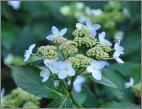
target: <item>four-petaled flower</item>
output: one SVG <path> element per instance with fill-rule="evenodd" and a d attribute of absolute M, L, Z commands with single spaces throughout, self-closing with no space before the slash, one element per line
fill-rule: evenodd
<path fill-rule="evenodd" d="M 44 77 L 45 79 L 43 81 L 45 80 L 45 82 L 48 78 L 50 74 L 48 71 L 49 70 L 53 73 L 56 73 L 57 74 L 59 79 L 64 79 L 69 76 L 74 76 L 75 75 L 75 71 L 73 67 L 72 68 L 72 63 L 69 61 L 64 62 L 62 61 L 57 62 L 57 61 L 53 59 L 49 60 L 50 59 L 45 59 L 44 62 L 45 65 L 48 69 L 42 69 L 41 73 L 41 77 L 46 76 Z"/>
<path fill-rule="evenodd" d="M 89 20 L 86 20 L 86 26 L 89 31 L 90 32 L 92 36 L 96 36 L 97 32 L 96 34 L 96 30 L 100 29 L 101 25 L 97 24 L 92 24 L 91 20 L 87 19 Z"/>
<path fill-rule="evenodd" d="M 91 75 L 97 80 L 101 80 L 102 78 L 102 74 L 101 69 L 105 68 L 104 67 L 109 65 L 108 62 L 104 61 L 100 61 L 92 60 L 90 65 L 87 67 L 87 71 L 93 74 Z"/>
<path fill-rule="evenodd" d="M 90 33 L 91 35 L 95 37 L 97 33 L 96 31 L 99 29 L 100 29 L 101 25 L 97 24 L 92 24 L 92 23 L 88 18 L 86 21 L 86 25 L 80 23 L 76 23 L 76 27 L 77 29 L 81 29 L 86 27 Z"/>
<path fill-rule="evenodd" d="M 106 44 L 104 45 L 111 46 L 112 44 L 112 43 L 105 39 L 105 32 L 101 32 L 100 34 L 99 32 L 99 40 L 101 44 Z"/>
<path fill-rule="evenodd" d="M 122 54 L 124 54 L 123 50 L 125 49 L 121 46 L 120 45 L 120 41 L 118 41 L 116 42 L 114 47 L 115 51 L 113 55 L 113 58 L 119 63 L 123 64 L 125 62 L 123 60 L 118 57 Z"/>
<path fill-rule="evenodd" d="M 68 76 L 74 76 L 75 75 L 75 71 L 72 66 L 72 63 L 69 61 L 64 62 L 60 61 L 57 63 L 57 67 L 58 71 L 57 74 L 58 72 L 58 78 L 63 79 L 64 79 Z"/>
<path fill-rule="evenodd" d="M 53 33 L 49 35 L 45 38 L 51 41 L 53 41 L 55 37 L 62 36 L 67 32 L 67 28 L 65 28 L 59 31 L 55 26 L 52 26 L 51 32 Z"/>
<path fill-rule="evenodd" d="M 124 86 L 126 89 L 133 86 L 134 84 L 134 79 L 131 77 L 129 80 L 129 82 L 126 82 L 124 85 Z"/>
<path fill-rule="evenodd" d="M 24 59 L 25 57 L 24 62 L 27 62 L 30 57 L 30 55 L 31 55 L 34 48 L 36 44 L 32 44 L 29 48 L 29 49 L 25 51 L 24 57 Z"/>

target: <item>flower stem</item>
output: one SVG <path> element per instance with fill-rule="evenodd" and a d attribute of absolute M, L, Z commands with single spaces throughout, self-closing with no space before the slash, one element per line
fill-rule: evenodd
<path fill-rule="evenodd" d="M 71 92 L 70 93 L 69 95 L 72 101 L 77 107 L 82 108 L 82 107 L 74 98 Z"/>

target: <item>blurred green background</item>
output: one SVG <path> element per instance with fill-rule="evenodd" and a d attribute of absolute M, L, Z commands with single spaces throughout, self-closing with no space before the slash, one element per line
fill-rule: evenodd
<path fill-rule="evenodd" d="M 23 58 L 24 52 L 31 44 L 36 43 L 38 47 L 40 45 L 45 45 L 50 43 L 45 39 L 47 35 L 51 33 L 51 28 L 54 24 L 56 27 L 61 28 L 68 27 L 68 34 L 66 35 L 68 38 L 72 38 L 71 32 L 75 29 L 75 23 L 78 22 L 76 18 L 70 18 L 65 16 L 60 12 L 60 8 L 65 5 L 69 6 L 75 4 L 75 2 L 59 1 L 61 2 L 42 1 L 34 2 L 22 1 L 19 9 L 15 10 L 12 6 L 8 5 L 7 1 L 3 1 L 1 4 L 1 33 L 2 50 L 1 54 L 2 68 L 1 79 L 2 85 L 1 87 L 5 89 L 5 95 L 11 92 L 16 86 L 10 74 L 11 71 L 9 67 L 10 64 L 19 65 L 23 63 Z M 123 59 L 125 63 L 122 65 L 117 64 L 116 62 L 112 64 L 106 71 L 106 75 L 119 85 L 121 86 L 124 82 L 129 81 L 129 77 L 133 77 L 136 84 L 140 82 L 141 60 L 140 62 L 141 56 L 141 17 L 140 13 L 141 8 L 140 1 L 131 2 L 127 1 L 124 2 L 120 2 L 123 8 L 127 8 L 130 16 L 125 18 L 121 21 L 116 23 L 116 28 L 124 32 L 124 37 L 122 41 L 122 45 L 125 49 Z M 132 90 L 128 90 L 121 92 L 118 90 L 101 86 L 96 84 L 93 87 L 90 82 L 89 85 L 93 91 L 88 92 L 87 99 L 85 100 L 91 101 L 84 104 L 88 107 L 93 107 L 94 105 L 97 107 L 121 107 L 122 105 L 125 107 L 131 106 L 140 105 L 140 99 L 133 95 Z M 102 9 L 109 2 L 97 1 L 91 2 L 83 2 L 84 4 L 92 9 L 100 8 Z M 113 41 L 113 36 L 108 38 Z M 110 32 L 109 30 L 106 30 L 106 34 Z M 95 95 L 93 94 L 95 89 Z M 98 101 L 94 101 L 98 99 Z"/>

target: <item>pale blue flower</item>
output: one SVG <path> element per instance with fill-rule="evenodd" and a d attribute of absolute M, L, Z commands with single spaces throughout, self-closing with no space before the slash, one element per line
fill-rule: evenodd
<path fill-rule="evenodd" d="M 83 83 L 85 82 L 85 78 L 82 76 L 77 76 L 73 84 L 73 89 L 77 92 L 81 92 Z"/>
<path fill-rule="evenodd" d="M 57 67 L 58 71 L 58 76 L 60 79 L 64 79 L 68 76 L 74 76 L 75 75 L 75 71 L 72 66 L 72 63 L 70 61 L 64 62 L 60 61 L 56 64 L 59 64 L 57 65 L 58 69 Z"/>
<path fill-rule="evenodd" d="M 44 67 L 42 67 L 41 70 L 40 75 L 42 78 L 42 82 L 46 82 L 48 79 L 50 75 L 50 72 L 48 68 Z"/>
<path fill-rule="evenodd" d="M 112 43 L 105 39 L 105 32 L 101 32 L 100 34 L 99 32 L 99 40 L 101 44 L 104 44 L 108 46 L 112 46 Z"/>
<path fill-rule="evenodd" d="M 13 9 L 18 10 L 20 9 L 21 5 L 21 1 L 17 1 L 19 0 L 15 1 L 8 1 L 8 5 L 10 5 Z"/>
<path fill-rule="evenodd" d="M 126 89 L 132 87 L 134 84 L 134 79 L 131 77 L 129 80 L 129 82 L 126 82 L 124 85 L 124 86 Z"/>
<path fill-rule="evenodd" d="M 34 48 L 36 44 L 32 44 L 29 48 L 29 49 L 25 51 L 24 57 L 24 59 L 25 57 L 24 62 L 27 62 L 31 55 Z"/>
<path fill-rule="evenodd" d="M 91 63 L 87 68 L 87 72 L 93 73 L 92 74 L 92 76 L 97 80 L 101 80 L 102 78 L 102 74 L 101 69 L 105 68 L 103 67 L 110 65 L 105 61 L 100 61 L 92 60 Z"/>
<path fill-rule="evenodd" d="M 63 36 L 67 31 L 67 28 L 65 28 L 59 31 L 55 26 L 52 26 L 51 32 L 53 33 L 49 35 L 45 38 L 51 41 L 53 41 L 55 37 L 59 36 Z"/>
<path fill-rule="evenodd" d="M 115 51 L 113 55 L 113 58 L 119 63 L 123 64 L 125 62 L 120 58 L 118 57 L 122 54 L 124 54 L 123 50 L 124 52 L 124 48 L 121 46 L 120 45 L 120 41 L 118 41 L 116 42 L 114 47 Z"/>
<path fill-rule="evenodd" d="M 44 62 L 45 66 L 49 68 L 52 73 L 58 73 L 58 70 L 57 61 L 54 59 L 49 60 L 51 59 L 45 59 Z"/>
<path fill-rule="evenodd" d="M 91 34 L 93 35 L 91 36 L 96 36 L 97 32 L 96 32 L 99 28 L 100 30 L 101 25 L 97 24 L 92 24 L 91 20 L 89 19 L 87 20 L 86 21 L 86 26 Z"/>

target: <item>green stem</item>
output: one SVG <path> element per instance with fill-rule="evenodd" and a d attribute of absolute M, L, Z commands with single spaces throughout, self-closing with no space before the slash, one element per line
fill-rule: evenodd
<path fill-rule="evenodd" d="M 71 92 L 69 95 L 72 100 L 72 101 L 77 107 L 82 108 L 82 107 L 74 98 Z"/>

